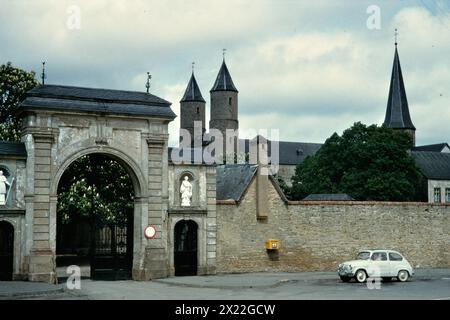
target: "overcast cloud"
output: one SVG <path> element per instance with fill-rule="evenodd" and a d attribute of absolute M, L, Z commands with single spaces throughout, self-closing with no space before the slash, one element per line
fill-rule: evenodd
<path fill-rule="evenodd" d="M 172 109 L 179 115 L 179 103 L 190 76 L 192 60 L 196 62 L 196 76 L 209 110 L 209 93 L 221 64 L 222 48 L 227 48 L 226 61 L 239 92 L 239 116 L 241 128 L 279 128 L 281 139 L 291 141 L 322 142 L 334 132 L 340 132 L 356 121 L 381 124 L 384 118 L 394 50 L 393 29 L 399 28 L 399 52 L 412 120 L 416 127 L 417 144 L 439 143 L 450 140 L 450 5 L 448 1 L 430 0 L 343 1 L 241 0 L 213 1 L 209 0 L 183 1 L 106 0 L 84 1 L 39 0 L 35 1 L 0 0 L 0 63 L 10 61 L 16 66 L 39 73 L 41 61 L 47 61 L 47 83 L 144 91 L 147 71 L 152 73 L 152 93 L 172 102 Z M 381 30 L 369 30 L 366 25 L 368 5 L 378 5 L 381 10 Z M 81 10 L 81 29 L 67 28 L 68 10 L 73 4 Z M 177 141 L 179 118 L 170 124 L 171 145 Z"/>

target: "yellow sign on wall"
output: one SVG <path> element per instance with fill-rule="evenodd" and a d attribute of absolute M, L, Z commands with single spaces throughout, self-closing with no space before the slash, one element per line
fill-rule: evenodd
<path fill-rule="evenodd" d="M 266 242 L 266 249 L 269 250 L 279 250 L 280 248 L 280 241 L 275 239 L 268 239 Z"/>

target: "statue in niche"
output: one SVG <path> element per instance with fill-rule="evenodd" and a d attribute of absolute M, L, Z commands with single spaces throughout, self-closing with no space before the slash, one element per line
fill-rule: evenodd
<path fill-rule="evenodd" d="M 2 170 L 0 170 L 0 205 L 6 205 L 7 197 L 7 185 L 10 186 L 12 185 L 7 181 L 7 179 L 4 175 Z"/>
<path fill-rule="evenodd" d="M 188 176 L 185 176 L 183 181 L 182 182 L 180 187 L 181 199 L 181 206 L 190 206 L 191 202 L 192 194 L 192 185 L 189 181 L 189 180 Z"/>

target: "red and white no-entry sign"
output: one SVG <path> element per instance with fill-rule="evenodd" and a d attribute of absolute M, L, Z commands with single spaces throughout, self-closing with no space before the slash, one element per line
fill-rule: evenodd
<path fill-rule="evenodd" d="M 149 225 L 145 228 L 144 233 L 144 234 L 147 239 L 151 239 L 155 237 L 156 235 L 156 228 L 154 226 L 150 225 Z"/>

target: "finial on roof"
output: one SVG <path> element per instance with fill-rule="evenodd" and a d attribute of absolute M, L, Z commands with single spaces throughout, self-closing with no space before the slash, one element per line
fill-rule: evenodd
<path fill-rule="evenodd" d="M 45 83 L 46 76 L 45 71 L 45 62 L 46 61 L 42 62 L 42 67 L 41 80 L 43 86 Z"/>
<path fill-rule="evenodd" d="M 394 35 L 395 37 L 395 46 L 397 46 L 397 43 L 398 31 L 396 27 Z"/>
<path fill-rule="evenodd" d="M 228 49 L 224 48 L 223 51 L 223 60 L 225 60 L 226 50 Z"/>
<path fill-rule="evenodd" d="M 192 62 L 192 74 L 194 74 L 195 64 L 195 62 Z"/>
<path fill-rule="evenodd" d="M 150 80 L 152 77 L 148 71 L 147 74 L 147 79 L 146 88 L 146 92 L 149 93 L 150 85 Z"/>

